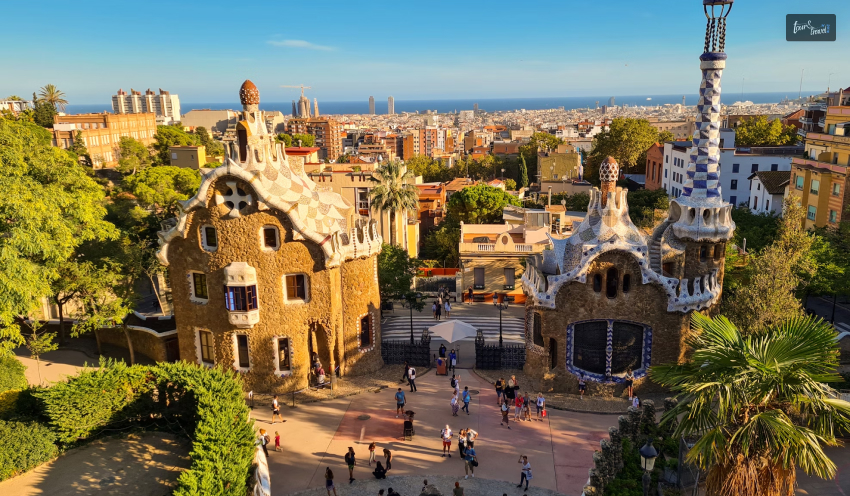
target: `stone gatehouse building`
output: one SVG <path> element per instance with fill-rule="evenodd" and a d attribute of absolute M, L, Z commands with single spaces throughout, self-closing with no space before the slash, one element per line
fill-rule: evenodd
<path fill-rule="evenodd" d="M 259 392 L 285 392 L 307 387 L 313 361 L 317 356 L 328 374 L 368 373 L 380 367 L 380 307 L 377 277 L 377 255 L 383 242 L 374 224 L 354 227 L 354 208 L 337 194 L 317 186 L 304 171 L 303 157 L 289 156 L 268 131 L 259 104 L 259 91 L 250 80 L 239 89 L 243 111 L 237 124 L 236 141 L 227 145 L 225 163 L 216 169 L 201 169 L 202 181 L 196 196 L 182 203 L 175 227 L 160 233 L 159 261 L 169 267 L 180 358 L 209 366 L 222 365 L 243 373 L 247 387 Z"/>

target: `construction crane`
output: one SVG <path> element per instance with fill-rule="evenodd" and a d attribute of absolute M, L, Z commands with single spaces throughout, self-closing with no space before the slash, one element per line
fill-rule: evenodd
<path fill-rule="evenodd" d="M 301 84 L 302 85 L 282 85 L 279 87 L 284 88 L 300 88 L 301 90 L 301 96 L 304 97 L 304 89 L 312 89 L 312 87 Z"/>

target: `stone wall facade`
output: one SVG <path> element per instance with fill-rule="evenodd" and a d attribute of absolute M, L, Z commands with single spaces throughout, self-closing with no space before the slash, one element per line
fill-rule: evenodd
<path fill-rule="evenodd" d="M 354 327 L 354 317 L 372 313 L 376 338 L 380 335 L 379 300 L 374 270 L 376 256 L 342 262 L 341 266 L 327 268 L 322 248 L 317 243 L 304 239 L 294 228 L 286 213 L 273 209 L 261 209 L 256 201 L 244 208 L 238 217 L 229 216 L 225 205 L 216 205 L 213 199 L 216 193 L 222 194 L 234 178 L 218 179 L 206 198 L 206 207 L 188 213 L 186 237 L 176 237 L 169 241 L 168 255 L 181 358 L 188 361 L 200 362 L 198 330 L 207 330 L 213 332 L 216 364 L 237 368 L 235 335 L 248 335 L 250 367 L 243 371 L 246 387 L 256 391 L 282 393 L 307 387 L 311 370 L 311 354 L 317 355 L 329 376 L 338 366 L 341 374 L 374 370 L 380 360 L 380 338 L 376 339 L 371 351 L 362 352 L 358 349 L 359 327 Z M 223 269 L 234 262 L 245 262 L 256 270 L 260 320 L 250 328 L 239 328 L 230 323 L 223 288 L 226 284 Z M 306 298 L 302 301 L 286 301 L 284 289 L 287 274 L 303 274 L 306 280 Z M 291 370 L 282 372 L 276 369 L 276 338 L 289 338 Z M 192 271 L 206 274 L 208 297 L 205 302 L 197 300 L 192 293 Z M 275 227 L 279 233 L 279 249 L 270 249 L 263 246 L 263 227 Z M 204 250 L 201 231 L 204 226 L 215 228 L 218 247 L 213 251 Z M 238 187 L 250 195 L 253 191 L 248 182 L 236 181 Z"/>
<path fill-rule="evenodd" d="M 128 329 L 135 356 L 142 355 L 154 361 L 166 361 L 166 350 L 163 338 L 141 330 L 130 328 Z M 97 330 L 97 339 L 102 343 L 106 343 L 127 349 L 127 339 L 121 326 L 120 327 L 102 328 Z"/>

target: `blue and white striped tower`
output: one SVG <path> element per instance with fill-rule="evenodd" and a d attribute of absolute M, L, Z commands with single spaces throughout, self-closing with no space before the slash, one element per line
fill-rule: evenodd
<path fill-rule="evenodd" d="M 699 115 L 697 120 L 686 178 L 681 196 L 670 203 L 670 220 L 673 224 L 674 232 L 678 237 L 695 241 L 721 241 L 730 239 L 734 230 L 734 224 L 731 219 L 731 205 L 723 201 L 719 182 L 720 170 L 720 111 L 721 77 L 727 56 L 724 52 L 725 44 L 726 17 L 731 10 L 733 0 L 702 0 L 707 21 L 704 53 L 699 57 L 702 76 L 698 106 Z"/>

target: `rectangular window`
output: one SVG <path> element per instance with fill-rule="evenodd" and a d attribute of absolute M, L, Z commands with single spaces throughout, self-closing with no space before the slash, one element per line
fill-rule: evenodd
<path fill-rule="evenodd" d="M 809 205 L 811 206 L 808 206 L 807 214 L 807 218 L 810 220 L 814 221 L 816 217 L 816 212 L 817 210 L 815 206 Z"/>
<path fill-rule="evenodd" d="M 484 289 L 485 283 L 485 267 L 474 267 L 474 289 Z"/>
<path fill-rule="evenodd" d="M 282 372 L 285 371 L 289 371 L 291 367 L 290 363 L 290 359 L 289 338 L 283 338 L 279 337 L 277 340 L 277 346 L 278 370 Z"/>
<path fill-rule="evenodd" d="M 515 285 L 515 268 L 504 268 L 505 285 L 505 289 L 514 289 Z"/>
<path fill-rule="evenodd" d="M 198 330 L 199 337 L 200 353 L 202 362 L 210 364 L 214 364 L 214 358 L 213 335 L 210 331 Z"/>
<path fill-rule="evenodd" d="M 740 168 L 740 164 L 733 164 L 732 167 L 732 173 L 739 173 Z"/>
<path fill-rule="evenodd" d="M 778 171 L 778 164 L 771 164 L 771 171 Z"/>
<path fill-rule="evenodd" d="M 274 227 L 264 227 L 263 230 L 263 234 L 264 244 L 266 248 L 277 249 L 279 245 L 278 238 L 278 230 Z"/>
<path fill-rule="evenodd" d="M 664 171 L 664 178 L 667 178 L 668 176 L 668 171 L 666 168 Z"/>
<path fill-rule="evenodd" d="M 665 163 L 669 163 L 669 156 L 667 155 L 665 155 Z"/>
<path fill-rule="evenodd" d="M 751 173 L 754 173 L 758 171 L 758 164 L 752 164 L 751 171 Z"/>
<path fill-rule="evenodd" d="M 236 335 L 237 359 L 238 363 L 238 367 L 243 368 L 250 368 L 249 356 L 248 341 L 248 336 L 240 334 L 241 335 Z"/>
<path fill-rule="evenodd" d="M 832 186 L 832 195 L 835 196 L 840 196 L 840 192 L 841 188 L 840 183 L 833 183 Z"/>
<path fill-rule="evenodd" d="M 213 248 L 217 248 L 217 234 L 215 228 L 210 226 L 205 226 L 203 229 L 204 238 L 203 240 L 206 247 Z"/>
<path fill-rule="evenodd" d="M 301 274 L 289 275 L 285 276 L 286 288 L 286 301 L 306 300 L 306 281 L 305 276 Z"/>
<path fill-rule="evenodd" d="M 735 196 L 730 196 L 730 204 L 733 206 L 737 206 L 737 197 Z"/>
<path fill-rule="evenodd" d="M 192 290 L 194 298 L 203 299 L 209 299 L 206 280 L 206 275 L 202 273 L 192 272 Z"/>
<path fill-rule="evenodd" d="M 360 347 L 363 348 L 370 347 L 372 344 L 371 317 L 367 315 L 360 319 Z"/>
<path fill-rule="evenodd" d="M 738 181 L 733 179 L 732 181 L 731 179 L 731 184 L 730 189 L 733 190 L 737 190 L 738 182 Z"/>
<path fill-rule="evenodd" d="M 830 210 L 829 213 L 829 222 L 832 223 L 836 223 L 837 221 L 837 212 L 834 210 Z"/>
<path fill-rule="evenodd" d="M 810 191 L 813 194 L 818 194 L 819 192 L 819 180 L 814 180 L 814 178 L 811 182 Z"/>
<path fill-rule="evenodd" d="M 225 296 L 226 308 L 232 312 L 242 312 L 254 310 L 258 309 L 257 292 L 256 286 L 225 286 Z"/>
<path fill-rule="evenodd" d="M 758 209 L 758 197 L 754 197 L 754 200 L 753 209 L 756 210 Z"/>
<path fill-rule="evenodd" d="M 804 186 L 804 178 L 805 177 L 797 175 L 799 176 L 796 176 L 796 181 L 795 186 L 798 190 L 802 190 Z"/>

